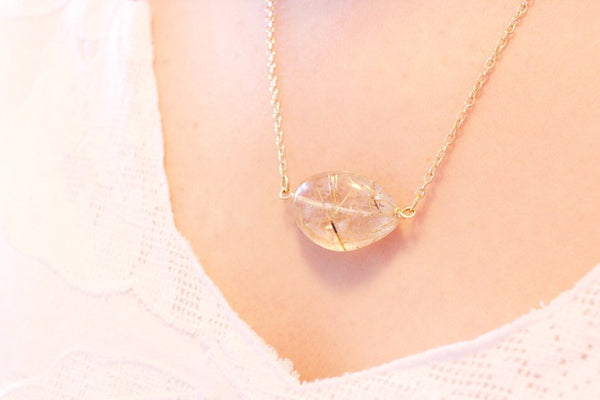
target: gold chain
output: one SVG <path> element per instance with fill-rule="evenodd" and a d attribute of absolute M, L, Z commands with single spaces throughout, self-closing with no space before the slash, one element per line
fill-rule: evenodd
<path fill-rule="evenodd" d="M 290 198 L 291 194 L 289 186 L 289 180 L 287 174 L 287 165 L 285 157 L 285 146 L 283 142 L 284 135 L 281 125 L 281 119 L 279 95 L 279 91 L 277 83 L 277 68 L 275 60 L 275 30 L 274 26 L 275 20 L 274 14 L 275 0 L 267 0 L 266 3 L 267 44 L 268 48 L 267 52 L 268 60 L 268 71 L 269 87 L 271 95 L 271 104 L 273 108 L 272 116 L 274 125 L 274 129 L 276 136 L 276 142 L 278 149 L 279 170 L 281 179 L 280 186 L 280 198 L 285 199 Z"/>
<path fill-rule="evenodd" d="M 411 205 L 404 208 L 398 207 L 395 211 L 397 216 L 403 218 L 410 218 L 414 216 L 417 204 L 425 196 L 426 190 L 433 180 L 438 169 L 447 155 L 449 147 L 454 143 L 458 131 L 466 119 L 475 103 L 477 95 L 484 85 L 490 73 L 494 69 L 497 59 L 506 46 L 517 25 L 528 9 L 532 0 L 524 0 L 519 5 L 516 11 L 493 50 L 489 58 L 485 61 L 483 70 L 479 75 L 469 94 L 465 100 L 463 108 L 458 114 L 449 133 L 445 136 L 443 146 L 437 153 L 434 161 L 423 178 L 423 183 L 415 192 L 415 197 Z M 275 60 L 275 5 L 275 0 L 266 0 L 266 11 L 268 71 L 269 86 L 273 111 L 274 130 L 276 135 L 276 143 L 278 150 L 279 169 L 281 178 L 280 189 L 280 198 L 287 199 L 292 196 L 289 186 L 289 180 L 287 174 L 287 165 L 285 155 L 284 135 L 281 123 L 279 92 L 277 81 L 277 66 Z"/>

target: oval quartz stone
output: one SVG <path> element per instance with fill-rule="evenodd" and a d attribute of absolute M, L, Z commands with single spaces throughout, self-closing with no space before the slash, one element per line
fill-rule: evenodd
<path fill-rule="evenodd" d="M 350 172 L 325 172 L 311 177 L 301 184 L 294 193 L 293 200 L 298 226 L 313 242 L 327 249 L 337 251 L 349 251 L 366 246 L 384 237 L 397 227 L 399 221 L 394 212 L 396 205 L 393 199 L 378 185 L 371 180 Z"/>

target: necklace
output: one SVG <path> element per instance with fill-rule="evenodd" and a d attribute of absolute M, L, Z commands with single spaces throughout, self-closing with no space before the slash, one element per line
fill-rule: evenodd
<path fill-rule="evenodd" d="M 279 198 L 292 200 L 298 226 L 305 235 L 315 243 L 327 249 L 337 251 L 348 251 L 364 247 L 383 238 L 397 227 L 400 220 L 412 218 L 416 213 L 416 207 L 425 194 L 427 188 L 432 182 L 450 147 L 455 141 L 457 133 L 474 105 L 478 94 L 494 67 L 499 56 L 506 46 L 517 25 L 528 9 L 531 0 L 522 1 L 497 43 L 464 103 L 434 160 L 424 177 L 422 185 L 415 190 L 415 197 L 408 207 L 399 207 L 391 196 L 372 180 L 349 171 L 335 171 L 323 172 L 306 179 L 293 193 L 290 188 L 288 176 L 277 80 L 277 68 L 275 60 L 275 0 L 266 0 L 266 12 L 268 71 L 269 86 L 273 110 L 272 114 L 278 152 L 279 170 L 281 179 Z"/>

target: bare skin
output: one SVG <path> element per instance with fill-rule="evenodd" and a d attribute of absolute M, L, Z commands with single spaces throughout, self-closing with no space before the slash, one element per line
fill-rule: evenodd
<path fill-rule="evenodd" d="M 378 244 L 351 253 L 332 253 L 314 246 L 297 230 L 287 203 L 278 199 L 279 181 L 265 67 L 264 5 L 262 1 L 152 1 L 155 62 L 166 148 L 165 163 L 177 227 L 190 241 L 204 268 L 240 317 L 283 357 L 290 358 L 303 380 L 340 375 L 480 335 L 509 322 L 568 289 L 600 260 L 600 161 L 600 77 L 596 70 L 600 62 L 600 3 L 546 1 L 534 5 L 508 47 L 416 216 Z M 516 7 L 518 1 L 472 2 L 453 0 L 441 6 L 438 2 L 284 2 L 280 8 L 278 39 L 282 109 L 292 187 L 308 176 L 326 170 L 351 170 L 373 178 L 403 205 L 408 204 L 484 62 Z"/>

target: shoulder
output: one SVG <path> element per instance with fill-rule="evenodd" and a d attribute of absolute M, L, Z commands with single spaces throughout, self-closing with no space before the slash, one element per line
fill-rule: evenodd
<path fill-rule="evenodd" d="M 23 79 L 30 70 L 43 68 L 47 63 L 46 58 L 52 55 L 52 50 L 61 52 L 61 56 L 72 54 L 82 58 L 90 58 L 90 47 L 82 44 L 89 42 L 100 42 L 108 37 L 112 28 L 121 15 L 136 11 L 143 18 L 148 14 L 146 1 L 122 0 L 35 0 L 29 1 L 0 2 L 0 77 L 19 75 Z"/>

